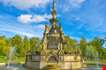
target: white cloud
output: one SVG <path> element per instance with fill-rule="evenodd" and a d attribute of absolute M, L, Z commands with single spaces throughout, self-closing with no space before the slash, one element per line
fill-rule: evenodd
<path fill-rule="evenodd" d="M 75 7 L 78 7 L 82 5 L 85 1 L 86 0 L 70 0 L 70 4 Z"/>
<path fill-rule="evenodd" d="M 21 14 L 23 15 L 18 16 L 18 20 L 22 23 L 30 23 L 34 22 L 35 23 L 39 23 L 43 21 L 47 21 L 50 17 L 51 19 L 51 15 L 43 14 L 45 15 L 36 15 L 24 14 L 25 15 Z"/>
<path fill-rule="evenodd" d="M 38 37 L 42 38 L 43 33 L 44 29 L 44 25 L 41 24 L 33 26 L 31 25 L 26 25 L 18 24 L 18 22 L 13 18 L 15 17 L 11 17 L 7 15 L 6 18 L 2 18 L 5 16 L 0 15 L 0 35 L 6 35 L 8 37 L 9 36 L 10 37 L 16 34 L 18 34 L 22 36 L 34 37 Z M 13 20 L 12 21 L 12 19 L 13 19 Z"/>
<path fill-rule="evenodd" d="M 0 25 L 0 31 L 1 33 L 6 32 L 7 32 L 7 35 L 9 35 L 8 32 L 10 33 L 17 34 L 22 36 L 33 37 L 40 37 L 41 39 L 44 27 L 43 25 L 38 25 L 33 28 L 28 27 L 30 28 L 28 29 L 26 29 L 27 27 L 26 28 L 22 27 L 24 28 L 20 27 L 20 29 L 18 25 L 18 27 L 16 26 L 13 27 L 12 25 L 8 25 L 6 28 L 4 25 Z M 34 29 L 35 29 L 35 30 L 34 31 Z"/>
<path fill-rule="evenodd" d="M 34 37 L 35 35 L 31 33 L 23 31 L 19 31 L 21 30 L 11 28 L 7 29 L 3 27 L 0 29 L 0 31 L 6 32 L 4 31 L 9 32 L 21 35 L 23 36 Z"/>
<path fill-rule="evenodd" d="M 23 23 L 26 23 L 31 22 L 32 15 L 27 15 L 29 14 L 25 15 L 22 15 L 18 17 L 18 20 Z"/>
<path fill-rule="evenodd" d="M 74 9 L 80 8 L 84 3 L 86 0 L 65 0 L 63 4 L 60 4 L 59 8 L 64 9 L 62 12 L 64 13 L 72 11 Z M 63 0 L 61 0 L 61 1 L 62 1 Z"/>
<path fill-rule="evenodd" d="M 50 15 L 44 14 L 46 15 L 34 15 L 34 17 L 32 19 L 33 22 L 37 22 L 38 23 L 44 21 L 46 21 L 51 18 L 51 15 Z"/>
<path fill-rule="evenodd" d="M 13 6 L 19 9 L 28 9 L 34 7 L 42 7 L 46 6 L 49 2 L 49 0 L 0 0 L 0 2 L 4 3 L 2 4 Z"/>

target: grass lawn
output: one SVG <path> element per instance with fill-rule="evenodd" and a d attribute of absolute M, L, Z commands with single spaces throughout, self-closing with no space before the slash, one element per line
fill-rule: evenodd
<path fill-rule="evenodd" d="M 16 57 L 15 61 L 18 63 L 19 63 L 23 64 L 25 61 L 25 57 Z"/>
<path fill-rule="evenodd" d="M 106 59 L 104 60 L 103 60 L 100 62 L 104 65 L 106 65 Z"/>
<path fill-rule="evenodd" d="M 101 64 L 99 65 L 103 64 L 101 65 L 106 65 L 106 60 L 101 60 L 97 61 L 85 61 L 86 64 L 90 65 Z"/>
<path fill-rule="evenodd" d="M 15 58 L 11 60 L 15 62 L 18 63 L 24 63 L 25 61 L 25 57 L 13 57 Z M 0 56 L 0 63 L 8 63 L 8 60 L 6 56 Z"/>
<path fill-rule="evenodd" d="M 6 63 L 7 61 L 7 57 L 4 56 L 0 56 L 0 63 Z"/>

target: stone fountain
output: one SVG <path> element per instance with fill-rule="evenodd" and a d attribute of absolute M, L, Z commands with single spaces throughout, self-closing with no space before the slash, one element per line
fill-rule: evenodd
<path fill-rule="evenodd" d="M 67 42 L 65 40 L 64 36 L 64 32 L 63 32 L 61 24 L 60 25 L 57 21 L 56 12 L 56 2 L 57 1 L 53 0 L 53 6 L 52 11 L 51 15 L 52 13 L 52 18 L 50 19 L 51 21 L 50 20 L 51 25 L 50 26 L 46 25 L 45 24 L 45 29 L 41 45 L 42 49 L 41 51 L 37 52 L 28 52 L 26 56 L 26 60 L 25 65 L 27 68 L 36 69 L 42 69 L 46 66 L 51 65 L 58 65 L 59 68 L 63 70 L 66 69 L 64 70 L 68 69 L 66 70 L 75 69 L 80 69 L 82 66 L 82 59 L 80 55 L 80 53 L 79 51 L 76 55 L 75 53 L 77 52 L 71 53 L 65 53 L 64 48 Z"/>
<path fill-rule="evenodd" d="M 46 70 L 44 69 L 46 68 L 50 70 L 52 70 L 52 68 L 56 68 L 57 69 L 53 69 L 55 70 L 72 70 L 76 69 L 81 70 L 91 70 L 93 69 L 86 68 L 82 68 L 83 66 L 83 62 L 84 62 L 80 52 L 77 52 L 77 55 L 76 52 L 68 53 L 67 54 L 64 50 L 64 48 L 67 42 L 65 40 L 64 35 L 61 24 L 58 24 L 56 14 L 56 2 L 57 1 L 53 0 L 52 16 L 52 20 L 51 18 L 50 21 L 51 25 L 49 26 L 50 25 L 45 25 L 45 29 L 41 45 L 42 49 L 40 52 L 27 52 L 26 56 L 25 67 L 23 67 L 23 65 L 17 64 L 15 65 L 16 64 L 11 65 L 12 59 L 12 58 L 14 55 L 15 51 L 15 47 L 11 48 L 10 51 L 8 64 L 5 66 L 0 67 L 0 70 L 34 70 L 32 69 L 37 70 Z M 96 60 L 98 60 L 97 58 Z M 55 67 L 59 67 L 57 68 Z"/>

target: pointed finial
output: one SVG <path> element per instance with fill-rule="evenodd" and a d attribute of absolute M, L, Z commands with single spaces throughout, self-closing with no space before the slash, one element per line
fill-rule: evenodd
<path fill-rule="evenodd" d="M 56 0 L 53 0 L 53 4 L 52 15 L 52 22 L 53 20 L 52 24 L 53 22 L 53 28 L 56 28 Z"/>
<path fill-rule="evenodd" d="M 45 25 L 45 33 L 48 33 L 49 31 L 49 26 L 47 25 Z"/>
<path fill-rule="evenodd" d="M 56 10 L 56 0 L 53 0 L 53 10 Z"/>

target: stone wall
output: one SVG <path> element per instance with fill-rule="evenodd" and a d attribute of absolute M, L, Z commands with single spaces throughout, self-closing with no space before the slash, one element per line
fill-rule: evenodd
<path fill-rule="evenodd" d="M 74 69 L 78 69 L 82 67 L 81 57 L 79 56 L 76 57 L 76 55 L 64 55 L 64 62 L 61 68 L 67 70 Z"/>
<path fill-rule="evenodd" d="M 39 69 L 40 67 L 40 62 L 35 62 L 27 61 L 25 65 L 27 68 L 35 69 Z"/>

